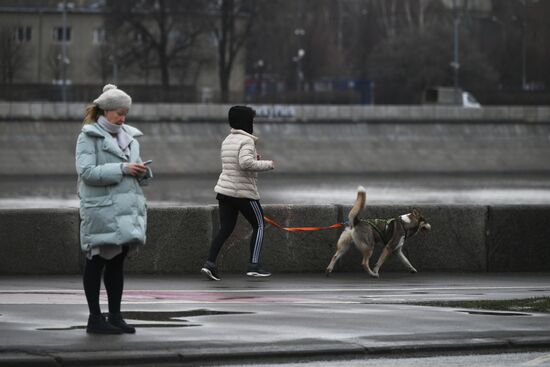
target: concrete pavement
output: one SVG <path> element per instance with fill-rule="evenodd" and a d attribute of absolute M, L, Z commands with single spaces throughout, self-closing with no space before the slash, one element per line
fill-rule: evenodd
<path fill-rule="evenodd" d="M 415 306 L 409 303 L 428 300 L 505 299 L 550 296 L 550 273 L 426 273 L 414 274 L 382 272 L 380 280 L 374 280 L 361 273 L 337 273 L 330 279 L 319 273 L 293 274 L 276 274 L 268 280 L 251 280 L 240 274 L 224 274 L 221 282 L 208 281 L 197 275 L 167 276 L 127 275 L 123 304 L 123 310 L 129 322 L 137 327 L 136 335 L 99 336 L 85 334 L 87 310 L 79 276 L 0 276 L 0 365 L 48 365 L 55 366 L 124 364 L 135 365 L 181 364 L 196 365 L 234 361 L 264 361 L 274 359 L 363 357 L 421 352 L 434 353 L 480 350 L 508 350 L 528 348 L 550 349 L 550 315 L 525 312 L 472 312 L 462 309 Z"/>

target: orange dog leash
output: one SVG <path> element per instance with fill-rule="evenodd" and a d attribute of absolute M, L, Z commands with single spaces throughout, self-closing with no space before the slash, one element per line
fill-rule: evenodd
<path fill-rule="evenodd" d="M 264 220 L 268 223 L 275 227 L 286 231 L 293 232 L 300 232 L 311 231 L 326 230 L 335 229 L 343 227 L 347 224 L 345 223 L 337 223 L 330 226 L 320 227 L 284 227 L 277 223 L 273 220 L 266 216 L 264 216 Z"/>

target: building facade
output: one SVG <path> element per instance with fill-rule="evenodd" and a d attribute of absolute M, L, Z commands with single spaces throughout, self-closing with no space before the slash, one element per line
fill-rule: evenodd
<path fill-rule="evenodd" d="M 123 60 L 117 60 L 115 45 L 107 43 L 108 36 L 106 28 L 106 9 L 103 1 L 80 0 L 74 1 L 9 1 L 1 0 L 0 5 L 0 36 L 3 46 L 0 67 L 4 76 L 0 83 L 14 85 L 37 85 L 41 86 L 66 85 L 74 89 L 78 86 L 96 86 L 111 82 L 122 86 L 143 87 L 157 87 L 161 85 L 160 71 L 153 68 L 143 69 L 143 63 L 138 62 L 129 67 L 123 67 Z M 195 101 L 212 100 L 219 92 L 219 88 L 216 44 L 207 33 L 198 37 L 195 53 L 200 56 L 183 66 L 179 64 L 170 70 L 169 89 L 181 88 L 188 91 L 185 98 Z M 237 97 L 242 94 L 245 69 L 244 56 L 240 54 L 234 66 L 230 82 L 230 94 Z"/>

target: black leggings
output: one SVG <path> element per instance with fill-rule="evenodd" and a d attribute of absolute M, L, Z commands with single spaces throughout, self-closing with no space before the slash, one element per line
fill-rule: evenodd
<path fill-rule="evenodd" d="M 105 269 L 103 276 L 108 299 L 108 303 L 109 313 L 120 313 L 124 279 L 123 278 L 123 266 L 124 260 L 128 252 L 128 246 L 123 246 L 123 252 L 109 260 L 104 259 L 98 255 L 93 256 L 92 259 L 86 259 L 86 264 L 83 277 L 83 283 L 90 314 L 101 314 L 100 303 L 99 304 L 101 282 L 101 278 L 104 267 Z"/>
<path fill-rule="evenodd" d="M 263 240 L 264 227 L 263 210 L 258 200 L 247 199 L 243 198 L 236 198 L 218 194 L 217 197 L 219 204 L 220 230 L 212 242 L 208 261 L 215 263 L 218 255 L 224 243 L 233 231 L 236 224 L 239 212 L 243 215 L 253 228 L 250 244 L 250 255 L 249 262 L 252 264 L 258 264 Z"/>

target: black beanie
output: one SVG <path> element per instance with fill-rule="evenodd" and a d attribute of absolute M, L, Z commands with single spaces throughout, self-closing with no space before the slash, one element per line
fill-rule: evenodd
<path fill-rule="evenodd" d="M 251 134 L 253 133 L 253 120 L 256 114 L 254 109 L 246 106 L 234 106 L 230 108 L 228 115 L 228 120 L 231 127 L 235 129 L 239 129 Z"/>

